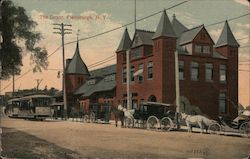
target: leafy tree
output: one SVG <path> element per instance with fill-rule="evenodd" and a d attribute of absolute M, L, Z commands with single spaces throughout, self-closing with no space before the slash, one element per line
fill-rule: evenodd
<path fill-rule="evenodd" d="M 3 0 L 0 10 L 1 14 L 0 29 L 2 32 L 3 43 L 1 44 L 0 53 L 0 59 L 2 62 L 2 69 L 3 67 L 2 74 L 3 78 L 9 78 L 13 73 L 20 74 L 22 64 L 22 59 L 25 51 L 26 52 L 30 53 L 30 57 L 32 61 L 33 72 L 40 71 L 48 66 L 47 52 L 45 48 L 38 47 L 36 44 L 42 39 L 42 35 L 34 30 L 37 25 L 37 23 L 30 18 L 26 13 L 25 9 L 22 7 L 16 6 L 12 1 L 8 0 Z"/>
<path fill-rule="evenodd" d="M 242 104 L 238 103 L 238 110 L 244 110 L 244 108 Z"/>
<path fill-rule="evenodd" d="M 250 112 L 250 105 L 246 107 L 246 110 L 249 110 Z"/>

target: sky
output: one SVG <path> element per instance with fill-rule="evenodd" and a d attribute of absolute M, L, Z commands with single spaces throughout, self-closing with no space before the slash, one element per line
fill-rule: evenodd
<path fill-rule="evenodd" d="M 65 43 L 77 40 L 77 33 L 79 29 L 79 39 L 86 38 L 112 29 L 117 28 L 134 21 L 134 0 L 41 0 L 12 0 L 16 5 L 24 7 L 28 15 L 38 24 L 35 31 L 41 32 L 44 38 L 38 45 L 46 48 L 49 54 L 53 53 L 61 44 L 61 38 L 59 34 L 54 34 L 53 23 L 60 23 L 71 24 L 72 33 L 65 35 Z M 249 2 L 246 0 L 193 0 L 166 11 L 171 21 L 174 13 L 178 20 L 182 22 L 186 27 L 191 28 L 202 24 L 207 25 L 217 22 L 224 21 L 250 12 Z M 62 50 L 60 49 L 49 57 L 49 68 L 41 73 L 36 73 L 30 72 L 23 76 L 28 70 L 32 68 L 32 61 L 30 61 L 29 53 L 24 50 L 24 55 L 22 71 L 20 76 L 16 76 L 15 89 L 26 89 L 36 87 L 36 79 L 42 79 L 39 89 L 54 87 L 58 89 L 62 89 L 62 78 L 57 78 L 58 71 L 62 70 Z M 121 28 L 109 33 L 93 38 L 87 40 L 83 40 L 79 42 L 81 56 L 87 66 L 111 56 L 114 55 L 119 43 L 125 28 Z M 239 48 L 239 70 L 250 70 L 249 62 L 250 56 L 250 47 L 243 46 L 249 46 L 250 26 L 250 15 L 230 21 L 229 24 L 236 39 L 243 39 L 238 41 L 242 48 Z M 137 0 L 136 14 L 136 18 L 139 19 L 168 8 L 185 0 Z M 239 102 L 244 106 L 249 105 L 250 98 L 249 89 L 249 71 L 239 71 Z M 137 28 L 145 30 L 155 31 L 159 21 L 161 13 L 136 23 Z M 214 41 L 216 43 L 223 27 L 224 23 L 220 23 L 206 28 Z M 65 58 L 72 58 L 77 43 L 72 43 L 65 46 Z M 2 89 L 1 93 L 12 90 L 11 79 L 1 82 Z M 112 59 L 108 62 L 95 67 L 89 67 L 89 71 L 95 69 L 116 63 L 116 58 Z M 127 26 L 131 38 L 133 37 L 134 31 L 134 24 Z"/>

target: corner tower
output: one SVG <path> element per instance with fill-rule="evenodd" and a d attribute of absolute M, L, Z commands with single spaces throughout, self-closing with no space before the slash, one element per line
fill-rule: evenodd
<path fill-rule="evenodd" d="M 124 69 L 123 68 L 126 62 L 126 52 L 129 48 L 130 49 L 131 44 L 131 40 L 127 30 L 127 27 L 124 31 L 122 38 L 118 47 L 116 51 L 117 63 L 117 75 L 116 86 L 117 84 L 116 91 L 116 98 L 121 101 L 123 98 L 123 92 L 120 90 L 126 90 L 126 86 L 123 84 L 125 79 L 126 78 L 123 78 Z"/>
<path fill-rule="evenodd" d="M 156 89 L 158 89 L 160 93 L 159 102 L 162 102 L 172 104 L 175 102 L 176 93 L 175 74 L 175 61 L 176 41 L 177 37 L 176 34 L 168 17 L 165 10 L 164 10 L 162 14 L 161 18 L 156 31 L 152 38 L 154 46 L 153 52 L 154 56 L 154 62 L 153 66 L 154 76 L 153 78 L 157 79 L 156 85 Z"/>
<path fill-rule="evenodd" d="M 83 61 L 80 55 L 79 48 L 79 44 L 77 40 L 77 43 L 74 55 L 72 59 L 67 59 L 66 74 L 66 82 L 67 80 L 66 87 L 67 93 L 70 94 L 74 93 L 80 86 L 84 84 L 89 76 L 90 75 L 87 67 Z"/>
<path fill-rule="evenodd" d="M 228 92 L 226 93 L 227 99 L 226 104 L 227 102 L 227 113 L 229 113 L 232 117 L 236 117 L 238 112 L 238 49 L 240 45 L 239 45 L 234 36 L 231 30 L 227 21 L 226 21 L 220 36 L 215 46 L 216 47 L 216 51 L 222 55 L 227 58 L 227 64 L 226 68 L 227 74 L 226 78 L 227 84 L 226 82 Z"/>

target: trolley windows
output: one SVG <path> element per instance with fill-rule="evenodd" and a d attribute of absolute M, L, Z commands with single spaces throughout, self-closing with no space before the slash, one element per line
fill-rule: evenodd
<path fill-rule="evenodd" d="M 33 106 L 36 106 L 45 107 L 49 106 L 50 101 L 49 98 L 35 98 L 31 100 L 33 101 L 32 102 Z"/>

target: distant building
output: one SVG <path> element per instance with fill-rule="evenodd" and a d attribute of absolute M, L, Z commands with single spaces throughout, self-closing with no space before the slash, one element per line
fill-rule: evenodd
<path fill-rule="evenodd" d="M 180 111 L 192 114 L 205 114 L 213 118 L 217 118 L 220 115 L 230 116 L 234 118 L 237 114 L 238 98 L 238 49 L 239 45 L 233 35 L 227 21 L 225 23 L 221 34 L 216 44 L 213 41 L 206 29 L 203 25 L 190 29 L 186 28 L 174 15 L 171 23 L 169 19 L 165 11 L 164 11 L 155 32 L 136 29 L 132 41 L 126 28 L 117 50 L 117 64 L 107 67 L 89 72 L 86 66 L 80 56 L 78 42 L 73 58 L 67 61 L 67 83 L 68 103 L 69 107 L 77 106 L 79 108 L 87 110 L 93 104 L 99 103 L 100 105 L 105 104 L 116 105 L 119 100 L 125 107 L 127 102 L 126 81 L 126 51 L 131 49 L 130 60 L 131 81 L 130 87 L 132 98 L 132 108 L 139 109 L 140 105 L 143 101 L 162 102 L 164 103 L 175 104 L 176 97 L 175 66 L 175 52 L 177 51 L 178 55 L 180 90 Z"/>
<path fill-rule="evenodd" d="M 116 79 L 116 65 L 114 65 L 99 69 L 89 72 L 88 69 L 80 56 L 79 51 L 79 45 L 77 41 L 77 46 L 74 55 L 72 59 L 67 59 L 67 70 L 66 79 L 67 83 L 66 85 L 68 104 L 68 112 L 70 112 L 73 107 L 84 110 L 84 112 L 88 112 L 91 106 L 97 105 L 101 107 L 106 105 L 113 106 L 115 97 Z"/>

